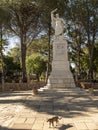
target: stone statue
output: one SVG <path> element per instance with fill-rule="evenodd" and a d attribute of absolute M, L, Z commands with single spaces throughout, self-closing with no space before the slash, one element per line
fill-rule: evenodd
<path fill-rule="evenodd" d="M 70 69 L 68 57 L 67 42 L 65 38 L 64 40 L 64 29 L 66 25 L 63 19 L 58 17 L 60 16 L 57 14 L 56 13 L 57 9 L 56 9 L 51 12 L 51 23 L 53 28 L 55 32 L 53 44 L 53 53 L 52 66 L 52 70 L 48 78 L 47 83 L 47 88 L 52 88 L 50 89 L 58 90 L 59 92 L 60 88 L 62 91 L 62 89 L 75 87 L 75 85 L 73 77 L 71 72 Z"/>
<path fill-rule="evenodd" d="M 61 17 L 60 19 L 58 12 L 55 16 L 54 13 L 58 10 L 56 9 L 52 11 L 51 12 L 51 23 L 53 28 L 55 32 L 55 38 L 58 38 L 59 36 L 63 36 L 65 26 L 65 22 Z"/>

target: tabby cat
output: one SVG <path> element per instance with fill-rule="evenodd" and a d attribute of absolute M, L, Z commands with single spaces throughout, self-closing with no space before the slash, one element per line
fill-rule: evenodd
<path fill-rule="evenodd" d="M 60 119 L 63 119 L 57 116 L 55 116 L 53 117 L 48 119 L 47 122 L 49 122 L 49 127 L 51 127 L 51 124 L 53 128 L 54 126 L 54 122 L 55 122 L 57 127 L 58 124 Z"/>

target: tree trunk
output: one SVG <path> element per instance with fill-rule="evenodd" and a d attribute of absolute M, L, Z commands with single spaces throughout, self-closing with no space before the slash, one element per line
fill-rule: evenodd
<path fill-rule="evenodd" d="M 80 47 L 77 54 L 77 73 L 78 81 L 80 78 L 81 68 L 80 65 L 81 67 L 80 58 Z"/>
<path fill-rule="evenodd" d="M 37 79 L 38 83 L 40 81 L 40 77 L 39 74 L 36 74 Z"/>
<path fill-rule="evenodd" d="M 89 48 L 89 72 L 88 77 L 91 81 L 93 78 L 93 56 L 94 44 L 92 44 L 94 43 L 90 44 L 88 50 Z"/>
<path fill-rule="evenodd" d="M 94 43 L 94 39 L 95 33 L 93 36 L 93 40 L 91 40 L 90 36 L 91 38 L 90 24 L 90 14 L 88 6 L 86 6 L 87 14 L 87 27 L 86 31 L 87 31 L 88 42 L 88 46 L 89 58 L 89 68 L 88 79 L 91 81 L 93 78 L 93 57 Z"/>
<path fill-rule="evenodd" d="M 3 50 L 3 46 L 2 43 L 3 45 L 2 40 L 2 24 L 1 26 L 1 33 L 0 31 L 1 35 L 0 37 L 1 41 L 1 61 L 2 73 L 2 80 L 1 78 L 2 82 L 1 80 L 2 84 L 2 91 L 4 91 L 4 66 L 3 55 L 2 48 Z"/>
<path fill-rule="evenodd" d="M 22 65 L 22 78 L 23 82 L 27 82 L 27 78 L 26 67 L 26 42 L 25 44 L 26 39 L 25 41 L 24 38 L 23 34 L 21 34 L 21 51 Z"/>

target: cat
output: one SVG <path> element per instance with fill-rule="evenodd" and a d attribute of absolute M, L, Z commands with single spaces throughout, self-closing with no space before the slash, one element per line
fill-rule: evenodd
<path fill-rule="evenodd" d="M 57 116 L 55 116 L 53 117 L 48 119 L 47 122 L 49 122 L 49 129 L 51 126 L 51 124 L 53 128 L 54 126 L 54 122 L 56 122 L 56 127 L 58 124 L 60 119 L 63 119 Z"/>

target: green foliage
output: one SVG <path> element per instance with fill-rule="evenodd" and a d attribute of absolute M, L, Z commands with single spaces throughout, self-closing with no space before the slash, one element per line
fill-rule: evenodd
<path fill-rule="evenodd" d="M 20 65 L 16 63 L 18 62 L 14 62 L 14 58 L 9 56 L 6 56 L 4 59 L 4 60 L 6 71 L 9 75 L 11 72 L 12 74 L 16 73 L 20 71 Z"/>
<path fill-rule="evenodd" d="M 3 71 L 4 75 L 5 82 L 12 82 L 10 81 L 15 80 L 15 77 L 17 77 L 16 81 L 17 80 L 18 82 L 21 70 L 20 65 L 21 64 L 19 64 L 16 62 L 14 62 L 14 58 L 9 56 L 4 56 L 3 61 L 4 65 L 3 66 L 4 73 Z"/>
<path fill-rule="evenodd" d="M 34 40 L 30 46 L 29 47 L 27 51 L 27 54 L 28 56 L 32 54 L 33 53 L 38 53 L 42 54 L 42 55 L 47 57 L 48 53 L 48 36 L 46 35 L 42 36 L 41 37 L 41 38 Z"/>
<path fill-rule="evenodd" d="M 96 41 L 94 51 L 94 69 L 95 73 L 98 72 L 98 41 Z"/>
<path fill-rule="evenodd" d="M 36 3 L 36 0 L 18 0 L 20 1 L 12 0 L 13 1 L 9 0 L 7 2 L 8 4 L 5 3 L 5 8 L 8 7 L 6 8 L 10 11 L 11 17 L 11 18 L 9 26 L 10 31 L 15 35 L 16 35 L 20 38 L 21 48 L 21 58 L 22 68 L 22 72 L 23 82 L 26 82 L 27 81 L 26 72 L 26 54 L 27 46 L 30 45 L 30 44 L 35 37 L 39 34 L 40 31 L 39 22 L 40 24 L 39 20 L 40 10 L 39 12 L 40 8 Z"/>
<path fill-rule="evenodd" d="M 13 61 L 17 63 L 18 64 L 20 64 L 21 60 L 21 53 L 20 46 L 16 45 L 15 47 L 11 48 L 9 52 L 8 51 L 8 56 L 13 57 Z"/>
<path fill-rule="evenodd" d="M 89 72 L 89 78 L 92 79 L 93 77 L 93 73 L 95 68 L 94 63 L 94 55 L 95 41 L 97 37 L 98 29 L 97 30 L 98 22 L 98 13 L 97 15 L 98 1 L 96 0 L 86 0 L 88 1 L 82 0 L 83 1 L 77 0 L 71 0 L 67 2 L 67 7 L 65 13 L 65 17 L 66 17 L 68 33 L 69 37 L 69 42 L 70 40 L 72 44 L 70 44 L 72 49 L 72 56 L 77 67 L 79 75 L 83 69 Z M 84 52 L 84 48 L 86 47 L 87 51 L 86 51 L 87 53 Z"/>
<path fill-rule="evenodd" d="M 27 71 L 28 74 L 36 74 L 36 75 L 39 80 L 40 75 L 41 77 L 42 72 L 45 72 L 46 70 L 46 63 L 44 59 L 41 54 L 32 54 L 31 56 L 27 57 L 26 63 Z"/>
<path fill-rule="evenodd" d="M 0 27 L 2 23 L 4 25 L 6 26 L 9 22 L 10 20 L 10 13 L 8 9 L 4 7 L 1 6 L 0 9 Z"/>

